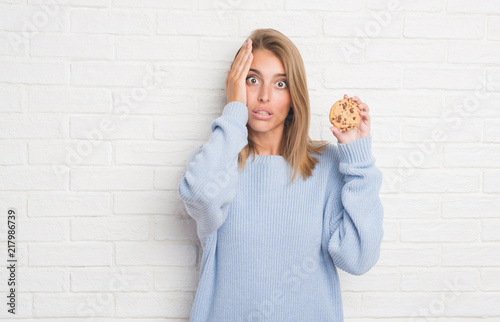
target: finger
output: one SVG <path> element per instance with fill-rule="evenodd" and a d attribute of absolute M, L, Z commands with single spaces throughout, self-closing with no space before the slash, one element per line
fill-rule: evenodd
<path fill-rule="evenodd" d="M 241 72 L 241 73 L 238 78 L 242 78 L 240 77 L 246 78 L 246 76 L 247 76 L 253 60 L 253 55 L 254 54 L 250 53 Z"/>
<path fill-rule="evenodd" d="M 337 139 L 338 139 L 341 134 L 342 136 L 342 132 L 334 126 L 332 126 L 329 128 L 330 130 Z"/>
<path fill-rule="evenodd" d="M 348 95 L 346 94 L 345 93 L 343 98 L 346 99 L 348 98 Z"/>
<path fill-rule="evenodd" d="M 369 108 L 368 105 L 364 104 L 366 103 L 360 103 L 362 104 L 358 104 L 359 109 L 365 111 L 369 112 Z"/>
<path fill-rule="evenodd" d="M 249 55 L 251 52 L 251 41 L 249 38 L 242 47 L 242 48 L 239 53 L 237 58 L 235 60 L 232 71 L 234 72 L 232 76 L 236 76 L 240 75 L 244 65 L 247 60 Z"/>

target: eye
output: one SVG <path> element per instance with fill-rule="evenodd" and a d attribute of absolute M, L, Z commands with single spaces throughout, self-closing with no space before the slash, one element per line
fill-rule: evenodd
<path fill-rule="evenodd" d="M 283 89 L 287 87 L 287 85 L 286 81 L 278 81 L 276 84 L 278 88 Z"/>
<path fill-rule="evenodd" d="M 251 85 L 259 84 L 257 83 L 259 82 L 257 78 L 253 76 L 248 76 L 246 79 L 248 84 Z"/>

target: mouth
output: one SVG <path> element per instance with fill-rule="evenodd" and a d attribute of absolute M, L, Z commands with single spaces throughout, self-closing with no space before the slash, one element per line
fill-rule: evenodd
<path fill-rule="evenodd" d="M 272 117 L 272 113 L 269 109 L 265 108 L 255 108 L 252 112 L 254 116 L 258 119 L 262 120 L 266 120 Z"/>

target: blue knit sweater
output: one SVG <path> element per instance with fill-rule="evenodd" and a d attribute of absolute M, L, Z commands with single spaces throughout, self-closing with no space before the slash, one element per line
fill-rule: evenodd
<path fill-rule="evenodd" d="M 222 115 L 212 122 L 210 139 L 193 153 L 179 185 L 178 194 L 184 202 L 189 215 L 195 219 L 203 251 L 198 288 L 191 313 L 191 321 L 233 322 L 238 321 L 343 321 L 343 312 L 337 268 L 356 275 L 365 273 L 377 262 L 382 238 L 383 209 L 378 195 L 381 183 L 381 172 L 375 167 L 371 149 L 371 137 L 363 138 L 350 143 L 334 145 L 330 144 L 323 154 L 314 156 L 319 159 L 312 176 L 305 180 L 300 176 L 290 185 L 291 171 L 283 156 L 250 154 L 243 171 L 238 171 L 238 153 L 248 144 L 246 124 L 248 120 L 247 106 L 240 102 L 231 102 L 225 106 Z"/>

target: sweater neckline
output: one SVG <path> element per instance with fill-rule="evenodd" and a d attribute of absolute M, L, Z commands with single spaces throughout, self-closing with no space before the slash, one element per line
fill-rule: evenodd
<path fill-rule="evenodd" d="M 279 155 L 260 155 L 252 153 L 250 156 L 250 160 L 253 160 L 254 163 L 263 164 L 279 164 L 286 163 L 286 161 L 283 156 Z M 255 157 L 255 159 L 252 158 Z"/>

